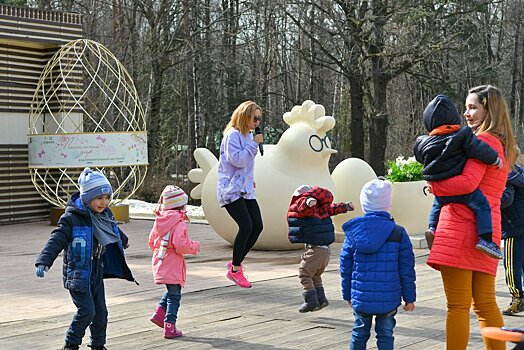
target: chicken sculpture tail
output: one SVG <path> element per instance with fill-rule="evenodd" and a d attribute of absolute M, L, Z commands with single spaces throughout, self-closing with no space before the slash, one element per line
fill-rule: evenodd
<path fill-rule="evenodd" d="M 190 192 L 190 196 L 194 199 L 201 199 L 202 195 L 202 186 L 206 177 L 218 161 L 218 160 L 212 152 L 205 148 L 197 148 L 194 152 L 194 157 L 199 167 L 200 168 L 191 169 L 188 173 L 188 177 L 191 182 L 199 184 Z"/>

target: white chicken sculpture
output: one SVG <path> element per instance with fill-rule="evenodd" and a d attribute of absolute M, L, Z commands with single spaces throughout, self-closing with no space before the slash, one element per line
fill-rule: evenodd
<path fill-rule="evenodd" d="M 266 250 L 300 249 L 303 245 L 290 243 L 288 239 L 288 229 L 286 214 L 292 193 L 300 185 L 306 184 L 324 187 L 333 192 L 336 201 L 353 202 L 357 210 L 333 217 L 338 234 L 336 238 L 341 239 L 341 224 L 355 216 L 362 215 L 359 202 L 360 190 L 367 181 L 376 178 L 375 172 L 365 161 L 355 158 L 347 159 L 338 164 L 331 176 L 328 165 L 330 156 L 338 151 L 331 148 L 331 143 L 326 133 L 335 126 L 335 118 L 325 115 L 324 107 L 307 99 L 301 106 L 294 106 L 291 111 L 284 114 L 283 119 L 289 126 L 276 145 L 264 144 L 264 156 L 256 155 L 254 177 L 256 184 L 256 195 L 261 211 L 264 228 L 254 248 Z M 193 154 L 200 168 L 190 170 L 188 175 L 191 182 L 199 184 L 190 192 L 192 198 L 201 200 L 205 216 L 215 232 L 229 243 L 234 241 L 238 228 L 225 209 L 220 207 L 217 200 L 217 177 L 218 159 L 207 149 L 198 147 Z"/>

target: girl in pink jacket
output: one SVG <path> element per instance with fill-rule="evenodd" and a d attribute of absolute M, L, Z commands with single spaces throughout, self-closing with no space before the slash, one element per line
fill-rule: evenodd
<path fill-rule="evenodd" d="M 175 186 L 167 186 L 163 191 L 159 201 L 159 206 L 155 211 L 156 217 L 154 225 L 149 236 L 149 247 L 153 251 L 152 264 L 154 279 L 156 284 L 165 284 L 167 289 L 156 308 L 154 313 L 150 320 L 164 330 L 164 337 L 168 339 L 182 336 L 182 332 L 176 329 L 176 320 L 181 298 L 181 288 L 185 286 L 186 274 L 186 266 L 183 254 L 190 254 L 197 255 L 199 250 L 199 242 L 188 239 L 187 230 L 187 218 L 185 208 L 189 198 L 183 190 Z"/>

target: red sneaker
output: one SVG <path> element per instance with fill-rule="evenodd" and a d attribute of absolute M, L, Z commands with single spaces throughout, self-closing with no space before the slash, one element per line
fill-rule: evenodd
<path fill-rule="evenodd" d="M 229 269 L 226 275 L 228 279 L 236 283 L 239 287 L 244 288 L 251 288 L 252 286 L 251 284 L 246 278 L 241 270 L 234 272 L 230 269 Z"/>

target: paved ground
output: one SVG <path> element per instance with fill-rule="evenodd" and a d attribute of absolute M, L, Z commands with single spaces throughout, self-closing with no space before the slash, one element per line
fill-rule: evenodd
<path fill-rule="evenodd" d="M 340 296 L 338 268 L 338 252 L 341 244 L 333 244 L 331 265 L 323 277 L 330 306 L 318 312 L 303 314 L 298 313 L 297 308 L 301 301 L 301 292 L 297 276 L 300 251 L 269 252 L 253 251 L 245 262 L 250 280 L 254 282 L 252 289 L 246 290 L 234 286 L 225 276 L 225 264 L 230 258 L 232 248 L 204 224 L 190 224 L 190 237 L 201 241 L 201 255 L 187 258 L 188 281 L 184 291 L 177 325 L 184 333 L 184 337 L 174 340 L 163 339 L 161 329 L 150 323 L 148 319 L 164 289 L 153 283 L 147 239 L 153 221 L 133 220 L 121 227 L 130 237 L 131 247 L 127 250 L 128 261 L 140 285 L 118 280 L 106 280 L 106 291 L 109 310 L 108 348 L 112 350 L 123 349 L 348 349 L 353 318 L 350 310 Z M 45 221 L 20 225 L 0 226 L 0 350 L 15 349 L 59 349 L 63 343 L 63 337 L 74 310 L 67 291 L 61 287 L 61 257 L 42 280 L 34 277 L 34 261 L 52 229 Z M 396 349 L 444 349 L 445 301 L 439 274 L 425 265 L 428 250 L 416 248 L 417 264 L 417 289 L 418 297 L 415 313 L 399 312 L 395 329 Z M 502 307 L 507 305 L 510 299 L 504 284 L 502 265 L 497 278 L 498 303 Z M 472 313 L 470 345 L 467 349 L 483 349 L 476 318 Z M 523 317 L 504 317 L 507 326 L 524 326 Z M 375 348 L 373 337 L 368 344 L 369 348 Z"/>

